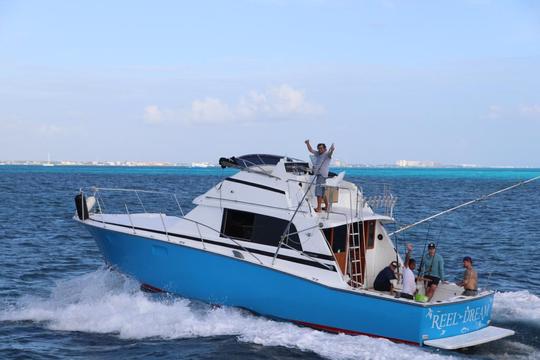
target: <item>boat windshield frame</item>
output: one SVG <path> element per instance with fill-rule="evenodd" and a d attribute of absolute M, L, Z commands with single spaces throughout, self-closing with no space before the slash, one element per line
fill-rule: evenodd
<path fill-rule="evenodd" d="M 275 166 L 283 159 L 285 159 L 285 167 L 287 172 L 301 172 L 306 173 L 310 171 L 310 166 L 308 162 L 298 159 L 282 155 L 266 154 L 247 154 L 236 157 L 226 158 L 221 158 L 218 163 L 223 167 L 232 167 L 244 170 L 252 170 L 252 168 L 257 168 L 265 173 L 269 172 L 262 166 Z"/>

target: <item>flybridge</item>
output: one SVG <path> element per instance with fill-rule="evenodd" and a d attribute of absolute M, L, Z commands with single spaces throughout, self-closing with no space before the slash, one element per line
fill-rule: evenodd
<path fill-rule="evenodd" d="M 310 170 L 309 163 L 301 160 L 284 156 L 265 154 L 249 154 L 236 157 L 227 158 L 223 157 L 219 159 L 219 165 L 223 168 L 232 167 L 230 168 L 249 169 L 257 168 L 262 169 L 263 166 L 276 166 L 283 158 L 285 161 L 285 168 L 287 172 L 302 174 L 307 174 Z"/>

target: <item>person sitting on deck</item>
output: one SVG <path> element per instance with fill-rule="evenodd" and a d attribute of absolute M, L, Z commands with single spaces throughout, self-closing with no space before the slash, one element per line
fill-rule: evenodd
<path fill-rule="evenodd" d="M 477 274 L 472 265 L 472 258 L 466 255 L 463 259 L 463 266 L 465 269 L 462 281 L 458 282 L 458 286 L 464 286 L 464 291 L 461 295 L 468 296 L 474 296 L 478 294 L 477 285 Z"/>
<path fill-rule="evenodd" d="M 444 262 L 442 256 L 436 253 L 436 246 L 433 242 L 428 245 L 428 254 L 426 254 L 422 260 L 421 274 L 423 279 L 427 281 L 426 288 L 426 295 L 430 301 L 431 300 L 440 282 L 440 281 L 444 281 Z"/>
<path fill-rule="evenodd" d="M 308 151 L 314 155 L 315 159 L 313 162 L 314 175 L 316 176 L 315 183 L 315 194 L 317 197 L 317 207 L 314 212 L 320 212 L 322 203 L 324 200 L 325 208 L 328 212 L 329 206 L 327 197 L 325 194 L 325 188 L 324 186 L 328 177 L 330 161 L 335 148 L 333 143 L 328 151 L 327 151 L 325 143 L 318 143 L 316 152 L 311 146 L 309 140 L 305 140 Z"/>
<path fill-rule="evenodd" d="M 416 284 L 415 276 L 413 272 L 416 267 L 416 261 L 410 257 L 413 248 L 412 244 L 407 244 L 407 250 L 405 260 L 403 267 L 402 284 L 402 291 L 395 296 L 413 300 L 417 291 Z"/>
<path fill-rule="evenodd" d="M 384 269 L 380 271 L 376 278 L 374 282 L 374 289 L 378 291 L 385 291 L 392 292 L 393 288 L 391 280 L 396 279 L 395 272 L 398 266 L 397 261 L 392 261 L 389 266 L 385 267 Z"/>

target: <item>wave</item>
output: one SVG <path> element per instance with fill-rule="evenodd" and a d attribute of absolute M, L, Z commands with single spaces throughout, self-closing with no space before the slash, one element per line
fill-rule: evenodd
<path fill-rule="evenodd" d="M 536 326 L 540 326 L 539 322 L 540 318 L 540 297 L 525 290 L 520 291 L 510 292 L 497 292 L 495 296 L 492 316 L 494 320 L 526 322 Z"/>
<path fill-rule="evenodd" d="M 125 339 L 137 339 L 150 338 L 173 339 L 218 336 L 235 336 L 239 342 L 252 343 L 267 346 L 280 346 L 313 352 L 327 358 L 336 359 L 368 358 L 373 359 L 393 359 L 399 357 L 405 357 L 411 359 L 452 359 L 453 355 L 444 355 L 429 349 L 396 344 L 384 339 L 378 339 L 361 336 L 336 335 L 256 316 L 239 309 L 228 307 L 215 307 L 172 296 L 156 296 L 140 292 L 138 283 L 118 273 L 108 271 L 103 269 L 65 281 L 58 282 L 47 298 L 26 297 L 0 312 L 0 321 L 35 321 L 52 330 L 75 331 L 112 334 Z"/>

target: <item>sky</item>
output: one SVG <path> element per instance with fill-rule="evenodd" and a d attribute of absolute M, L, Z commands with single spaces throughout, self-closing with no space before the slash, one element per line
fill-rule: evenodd
<path fill-rule="evenodd" d="M 390 164 L 400 159 L 434 161 L 447 164 L 540 167 L 540 1 L 495 1 L 483 0 L 443 1 L 247 0 L 225 1 L 0 1 L 0 160 L 46 160 L 48 152 L 53 160 L 209 161 L 216 163 L 219 157 L 255 153 L 268 153 L 307 158 L 304 140 L 336 144 L 335 158 L 349 163 Z"/>

